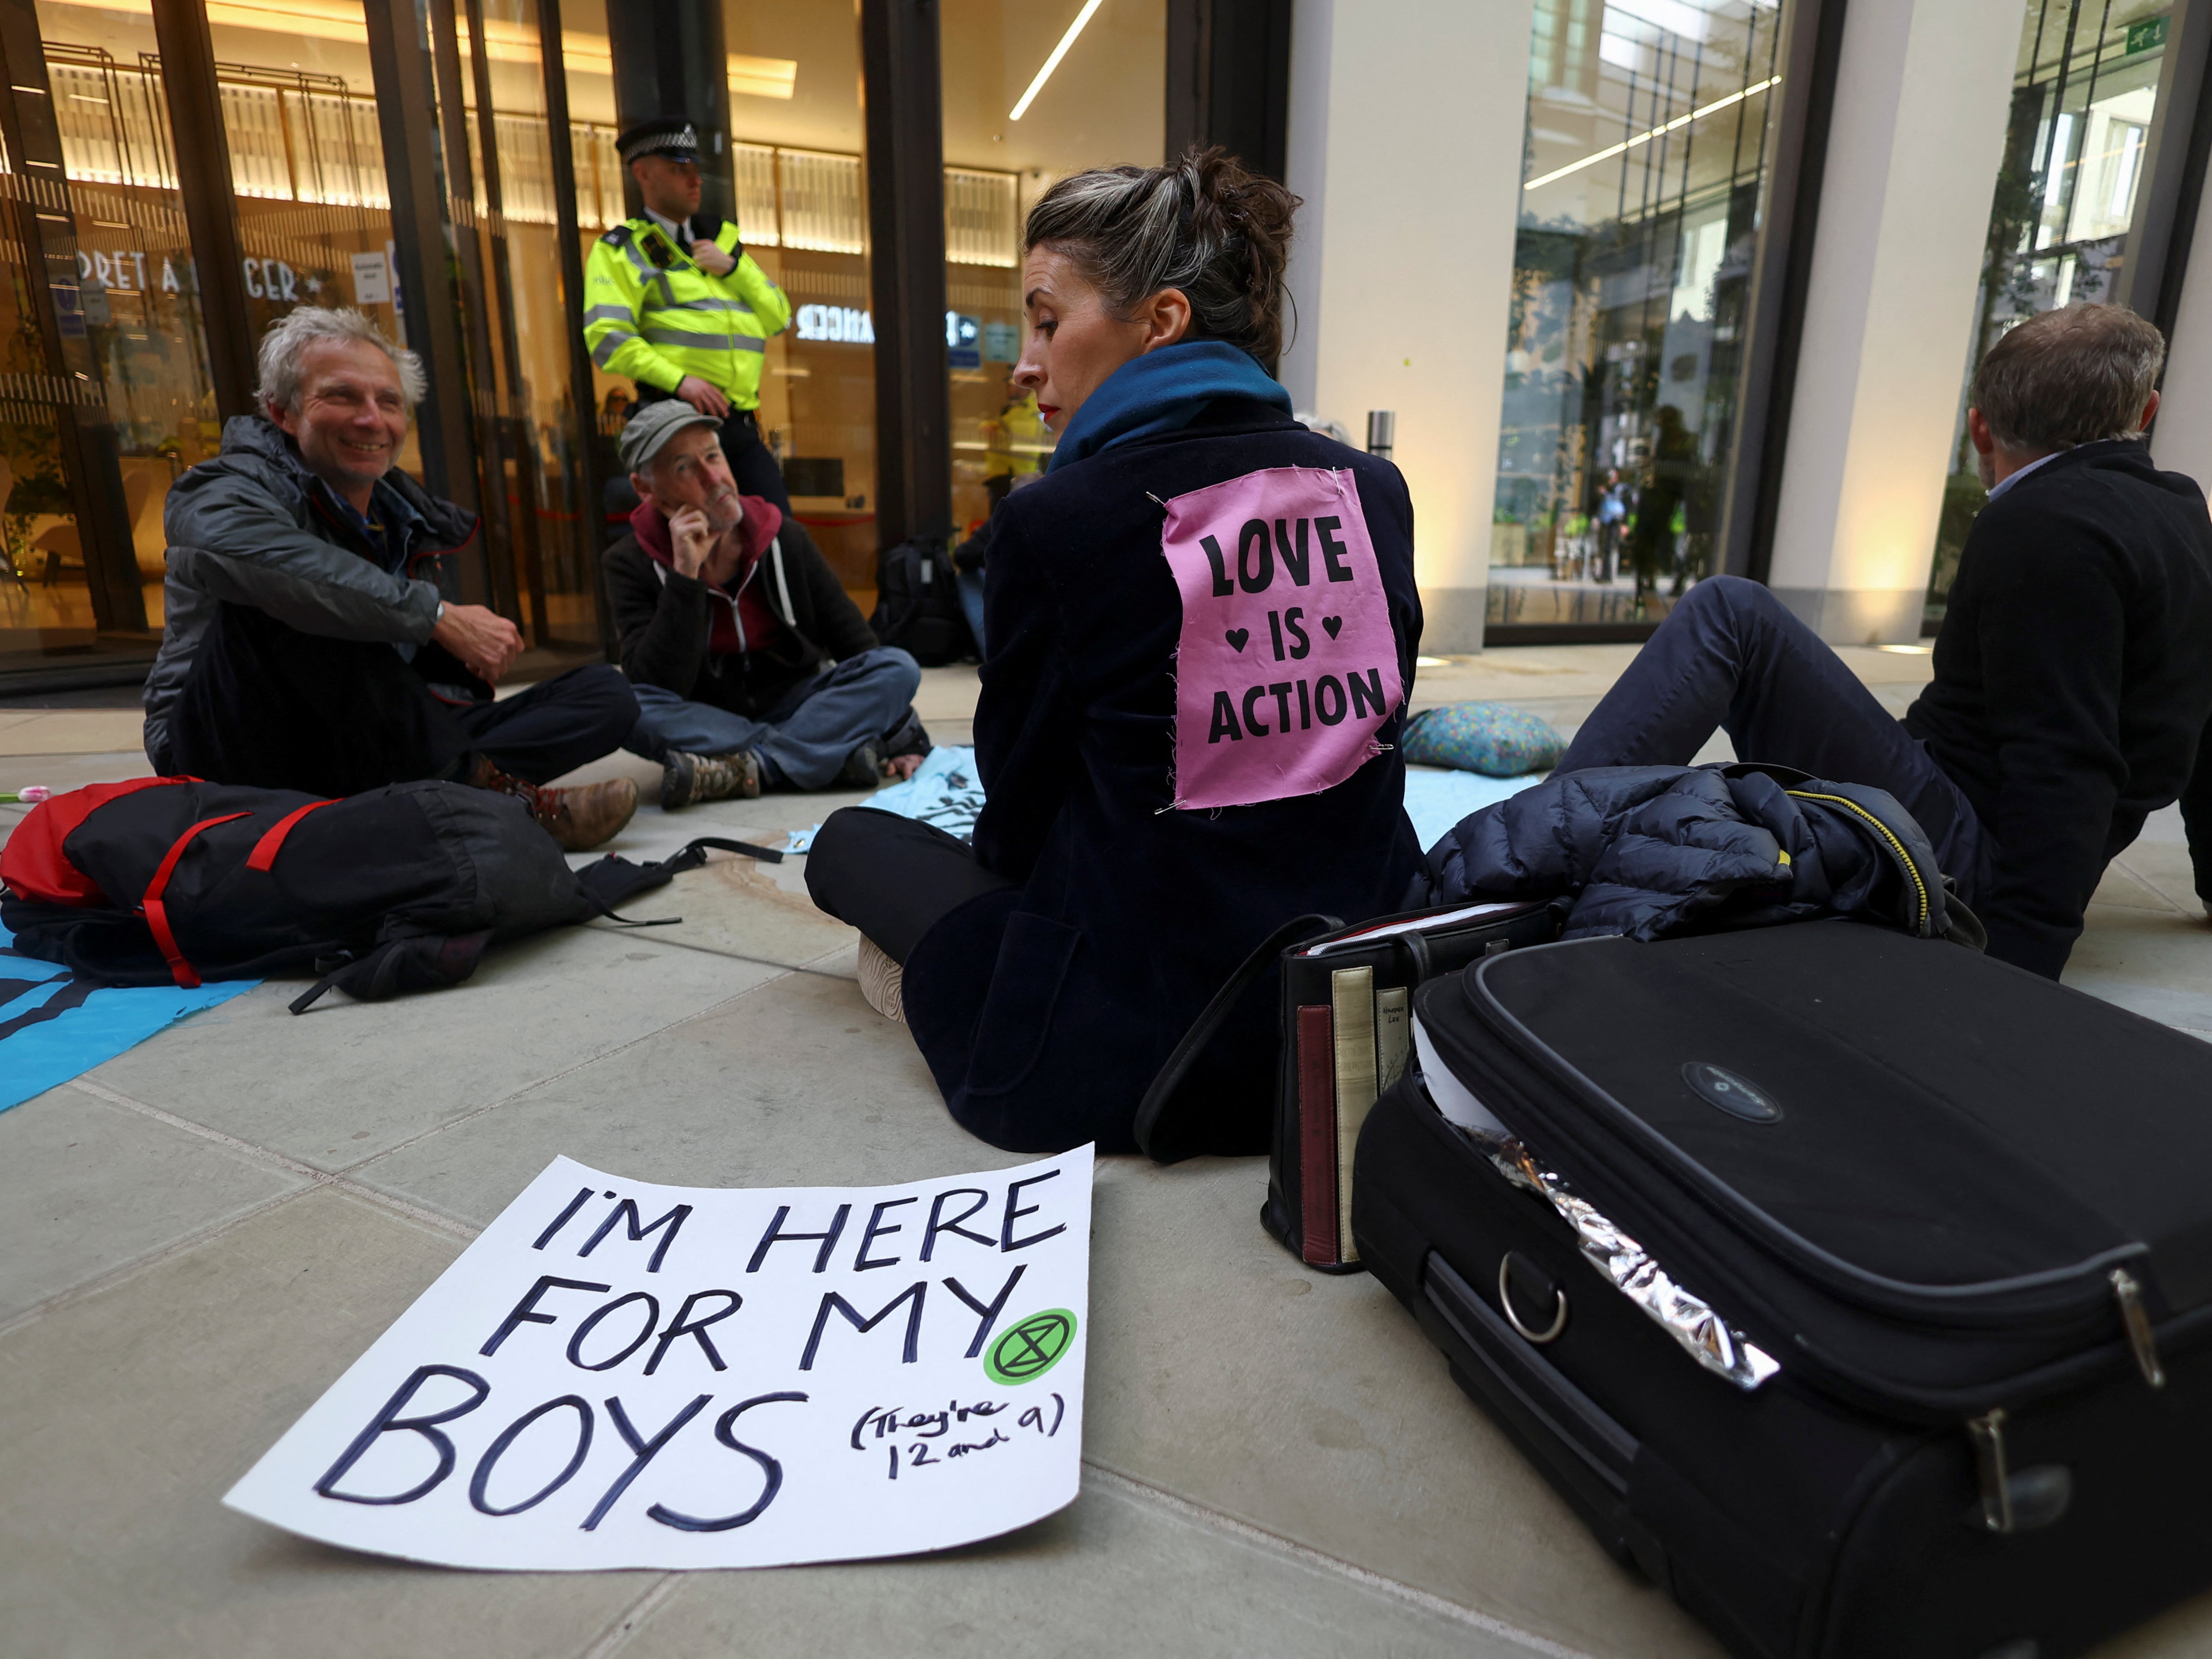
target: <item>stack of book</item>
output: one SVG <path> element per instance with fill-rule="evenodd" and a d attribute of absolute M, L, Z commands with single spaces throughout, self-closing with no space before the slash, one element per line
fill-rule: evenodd
<path fill-rule="evenodd" d="M 1356 1262 L 1351 1228 L 1352 1175 L 1358 1134 L 1374 1101 L 1404 1073 L 1410 1051 L 1409 989 L 1402 986 L 1376 990 L 1372 964 L 1336 968 L 1328 975 L 1329 1001 L 1299 1005 L 1296 1011 L 1296 1046 L 1302 1182 L 1302 1255 L 1309 1263 Z"/>

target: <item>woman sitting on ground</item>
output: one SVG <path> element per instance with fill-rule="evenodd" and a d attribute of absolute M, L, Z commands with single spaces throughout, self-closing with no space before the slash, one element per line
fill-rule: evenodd
<path fill-rule="evenodd" d="M 1304 912 L 1357 919 L 1388 911 L 1419 865 L 1397 744 L 1420 632 L 1409 497 L 1396 468 L 1305 429 L 1268 370 L 1282 348 L 1283 272 L 1297 198 L 1212 150 L 1160 168 L 1089 171 L 1059 181 L 1030 213 L 1024 285 L 1028 342 L 1014 375 L 1060 436 L 1047 476 L 1001 504 L 994 518 L 975 748 L 986 799 L 971 848 L 933 827 L 866 807 L 833 813 L 815 840 L 806 876 L 817 904 L 862 932 L 862 983 L 879 1009 L 902 1012 L 957 1121 L 1001 1148 L 1051 1152 L 1094 1139 L 1103 1152 L 1133 1151 L 1133 1120 L 1150 1080 L 1213 993 L 1267 934 Z M 1277 1043 L 1273 975 L 1255 987 L 1199 1056 L 1175 1098 L 1182 1150 L 1249 1154 L 1267 1146 Z"/>

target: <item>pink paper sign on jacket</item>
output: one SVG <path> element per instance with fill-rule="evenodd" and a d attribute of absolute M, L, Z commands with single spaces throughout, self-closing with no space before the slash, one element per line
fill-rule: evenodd
<path fill-rule="evenodd" d="M 1168 501 L 1162 547 L 1181 592 L 1183 619 L 1176 672 L 1176 806 L 1194 810 L 1252 804 L 1320 792 L 1344 781 L 1380 750 L 1376 734 L 1401 702 L 1403 688 L 1386 595 L 1352 472 L 1315 467 L 1262 470 Z"/>

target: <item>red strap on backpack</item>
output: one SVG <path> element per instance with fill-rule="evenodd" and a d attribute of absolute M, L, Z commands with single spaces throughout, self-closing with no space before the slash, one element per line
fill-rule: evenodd
<path fill-rule="evenodd" d="M 64 848 L 66 839 L 96 810 L 113 800 L 149 788 L 201 781 L 188 776 L 142 778 L 92 785 L 57 795 L 34 807 L 0 849 L 0 884 L 19 898 L 37 902 L 81 907 L 100 907 L 110 902 L 89 878 L 69 861 Z"/>
<path fill-rule="evenodd" d="M 311 812 L 337 803 L 334 800 L 317 800 L 295 810 L 277 822 L 257 842 L 246 861 L 246 869 L 264 872 L 270 872 L 283 844 L 300 822 Z"/>
<path fill-rule="evenodd" d="M 146 889 L 140 908 L 158 945 L 169 965 L 175 982 L 182 988 L 198 988 L 203 981 L 180 951 L 169 926 L 161 896 L 179 859 L 189 844 L 204 830 L 217 825 L 252 816 L 250 812 L 241 811 L 200 821 L 187 830 L 169 848 Z"/>

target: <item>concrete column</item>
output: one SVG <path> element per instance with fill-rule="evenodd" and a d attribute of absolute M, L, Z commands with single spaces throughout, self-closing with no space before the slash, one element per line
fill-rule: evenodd
<path fill-rule="evenodd" d="M 2152 434 L 2153 455 L 2160 466 L 2187 474 L 2212 490 L 2212 181 L 2208 181 L 2204 200 L 2198 209 L 2185 282 L 2172 330 L 2160 413 Z"/>
<path fill-rule="evenodd" d="M 1971 348 L 1976 294 L 2007 117 L 2024 0 L 1852 0 L 1846 17 L 1769 581 L 1779 598 L 1830 642 L 1862 644 L 1917 639 L 1962 380 Z"/>
<path fill-rule="evenodd" d="M 1287 184 L 1304 199 L 1290 276 L 1297 334 L 1280 368 L 1296 404 L 1341 422 L 1359 444 L 1369 410 L 1396 411 L 1395 460 L 1407 477 L 1415 509 L 1417 568 L 1426 615 L 1425 649 L 1461 653 L 1481 648 L 1534 0 L 1297 0 L 1292 27 Z"/>

